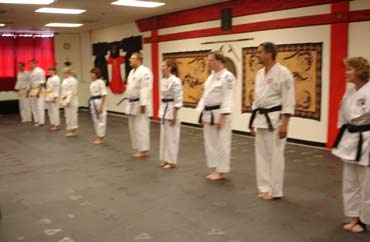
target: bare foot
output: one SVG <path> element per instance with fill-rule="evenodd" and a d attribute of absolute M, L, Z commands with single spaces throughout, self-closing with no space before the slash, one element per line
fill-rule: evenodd
<path fill-rule="evenodd" d="M 162 162 L 160 165 L 161 168 L 162 166 L 162 168 L 169 163 L 165 162 Z"/>
<path fill-rule="evenodd" d="M 67 137 L 73 137 L 77 135 L 76 132 L 68 132 L 64 135 Z"/>
<path fill-rule="evenodd" d="M 48 130 L 51 131 L 57 131 L 61 129 L 57 126 L 53 126 L 53 127 Z"/>
<path fill-rule="evenodd" d="M 41 125 L 37 123 L 36 123 L 32 125 L 34 126 L 32 127 L 39 127 Z"/>
<path fill-rule="evenodd" d="M 132 156 L 135 158 L 143 158 L 148 156 L 147 152 L 145 151 L 137 151 L 139 152 L 135 152 Z"/>
<path fill-rule="evenodd" d="M 350 231 L 354 233 L 360 233 L 365 231 L 365 229 L 362 225 L 358 224 L 357 224 L 353 226 Z"/>
<path fill-rule="evenodd" d="M 221 180 L 225 179 L 224 175 L 222 173 L 216 172 L 214 172 L 207 176 L 207 179 L 213 181 Z"/>
<path fill-rule="evenodd" d="M 165 169 L 169 169 L 176 168 L 176 165 L 174 164 L 168 163 L 164 166 L 162 167 Z"/>
<path fill-rule="evenodd" d="M 259 198 L 263 198 L 265 196 L 269 194 L 266 192 L 261 192 L 259 193 L 258 193 L 257 197 Z"/>
<path fill-rule="evenodd" d="M 264 199 L 262 200 L 277 200 L 282 198 L 280 197 L 274 197 L 269 194 L 266 194 L 260 198 Z"/>
<path fill-rule="evenodd" d="M 93 144 L 98 144 L 96 145 L 103 144 L 104 144 L 104 140 L 100 139 L 98 139 L 94 141 Z"/>
<path fill-rule="evenodd" d="M 358 220 L 356 219 L 354 219 L 351 221 L 352 222 L 343 226 L 343 229 L 347 231 L 351 231 L 354 226 L 358 224 Z"/>

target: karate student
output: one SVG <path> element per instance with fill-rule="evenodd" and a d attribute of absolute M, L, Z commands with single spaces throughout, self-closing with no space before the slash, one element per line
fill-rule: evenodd
<path fill-rule="evenodd" d="M 129 114 L 128 123 L 132 146 L 135 151 L 132 156 L 138 158 L 146 157 L 150 148 L 150 118 L 152 115 L 152 88 L 153 76 L 151 71 L 146 67 L 142 65 L 143 58 L 141 53 L 135 52 L 130 56 L 130 65 L 133 69 L 130 71 L 127 82 L 126 97 L 129 99 L 126 107 L 126 114 Z"/>
<path fill-rule="evenodd" d="M 206 81 L 204 87 L 204 91 L 198 104 L 196 110 L 201 113 L 200 121 L 203 125 L 204 140 L 205 146 L 205 150 L 208 167 L 216 169 L 212 172 L 206 178 L 210 180 L 221 180 L 225 178 L 224 174 L 230 172 L 231 128 L 231 117 L 233 98 L 233 91 L 235 80 L 235 76 L 225 68 L 226 59 L 221 52 L 211 52 L 208 56 L 208 63 L 209 69 L 213 71 Z"/>
<path fill-rule="evenodd" d="M 31 104 L 31 108 L 34 120 L 34 127 L 43 126 L 45 123 L 45 102 L 43 93 L 45 85 L 45 81 L 46 79 L 44 70 L 37 66 L 37 62 L 34 60 L 30 60 L 29 65 L 30 63 L 31 72 L 30 76 L 31 84 L 31 89 L 30 94 L 31 98 L 30 100 Z"/>
<path fill-rule="evenodd" d="M 25 63 L 21 61 L 18 65 L 19 71 L 17 75 L 17 81 L 15 86 L 15 90 L 18 92 L 19 102 L 19 110 L 22 122 L 30 122 L 32 121 L 30 101 L 29 97 L 28 97 L 30 89 L 30 76 L 29 72 L 25 71 Z"/>
<path fill-rule="evenodd" d="M 96 134 L 98 138 L 92 143 L 97 144 L 104 144 L 104 139 L 106 132 L 107 115 L 106 102 L 106 98 L 107 92 L 105 82 L 101 79 L 102 75 L 99 68 L 94 68 L 90 70 L 90 74 L 92 79 L 90 86 L 90 92 L 89 107 L 91 116 L 93 121 Z"/>
<path fill-rule="evenodd" d="M 61 88 L 61 93 L 60 106 L 64 107 L 64 111 L 66 122 L 66 127 L 67 133 L 64 135 L 67 137 L 72 137 L 77 135 L 76 131 L 78 127 L 78 81 L 75 76 L 71 69 L 67 67 L 63 70 L 64 78 Z"/>
<path fill-rule="evenodd" d="M 370 165 L 369 161 L 370 147 L 370 84 L 369 80 L 370 66 L 368 60 L 361 57 L 354 57 L 345 60 L 347 82 L 351 83 L 343 97 L 339 111 L 339 118 L 338 126 L 341 127 L 334 145 L 332 153 L 343 160 L 343 199 L 345 216 L 352 218 L 351 222 L 343 227 L 346 230 L 357 233 L 366 230 L 366 224 L 370 224 Z"/>
<path fill-rule="evenodd" d="M 45 97 L 46 105 L 48 112 L 49 119 L 50 123 L 53 126 L 48 130 L 53 131 L 58 131 L 60 128 L 60 117 L 59 104 L 60 82 L 61 82 L 59 76 L 57 75 L 56 68 L 52 66 L 48 68 L 50 75 L 50 76 L 47 81 L 46 86 Z"/>
<path fill-rule="evenodd" d="M 179 146 L 180 130 L 180 121 L 178 117 L 178 112 L 183 104 L 183 92 L 181 80 L 177 76 L 177 67 L 176 62 L 168 60 L 163 61 L 161 66 L 162 76 L 160 83 L 160 107 L 158 115 L 161 121 L 160 132 L 160 160 L 163 161 L 159 166 L 165 169 L 175 168 L 176 166 Z"/>
<path fill-rule="evenodd" d="M 252 107 L 253 112 L 250 121 L 249 126 L 251 134 L 256 136 L 255 143 L 256 165 L 258 197 L 266 200 L 270 200 L 283 197 L 283 186 L 285 161 L 284 152 L 290 117 L 294 114 L 295 102 L 294 80 L 289 70 L 285 67 L 276 62 L 277 48 L 272 42 L 266 42 L 259 45 L 256 55 L 264 67 L 257 72 L 255 79 L 254 101 Z"/>

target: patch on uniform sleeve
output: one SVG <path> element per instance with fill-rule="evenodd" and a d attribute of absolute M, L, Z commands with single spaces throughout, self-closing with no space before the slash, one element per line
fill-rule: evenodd
<path fill-rule="evenodd" d="M 232 89 L 233 85 L 233 80 L 230 76 L 227 80 L 227 87 L 230 91 Z"/>
<path fill-rule="evenodd" d="M 150 85 L 150 75 L 149 74 L 145 74 L 144 77 L 144 87 L 149 87 Z"/>

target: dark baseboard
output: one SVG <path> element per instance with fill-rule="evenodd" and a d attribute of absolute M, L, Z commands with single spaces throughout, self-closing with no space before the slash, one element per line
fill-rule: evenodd
<path fill-rule="evenodd" d="M 311 146 L 325 148 L 326 146 L 326 144 L 324 143 L 312 141 L 300 140 L 301 139 L 288 138 L 287 141 L 291 143 L 306 145 Z M 251 136 L 250 132 L 234 130 L 231 132 L 234 134 L 249 136 L 251 137 Z M 197 124 L 190 123 L 184 122 L 182 122 L 181 124 L 186 126 L 195 127 L 201 127 Z"/>
<path fill-rule="evenodd" d="M 299 144 L 317 147 L 325 148 L 326 146 L 326 144 L 324 143 L 312 141 L 300 140 L 301 139 L 288 138 L 287 141 L 291 143 Z M 241 131 L 235 130 L 233 130 L 232 133 L 235 134 L 248 136 L 252 137 L 251 136 L 250 132 Z M 185 125 L 186 126 L 199 128 L 201 127 L 197 124 L 185 122 L 181 122 L 181 125 Z M 113 114 L 120 115 L 124 117 L 127 117 L 127 115 L 123 113 L 119 112 L 112 111 L 108 111 L 108 113 Z M 89 109 L 86 107 L 80 107 L 80 109 Z"/>
<path fill-rule="evenodd" d="M 18 100 L 3 100 L 5 101 L 0 101 L 0 114 L 10 114 L 19 113 L 19 109 Z"/>

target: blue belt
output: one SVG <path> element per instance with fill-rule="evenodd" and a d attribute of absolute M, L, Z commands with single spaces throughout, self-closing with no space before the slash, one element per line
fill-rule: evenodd
<path fill-rule="evenodd" d="M 93 100 L 100 99 L 103 97 L 100 95 L 96 95 L 98 96 L 90 96 L 89 107 L 89 113 L 91 113 L 91 101 L 92 101 L 94 110 L 96 114 L 98 120 L 99 118 L 99 112 L 97 107 L 94 101 Z"/>
<path fill-rule="evenodd" d="M 165 119 L 168 107 L 168 103 L 172 102 L 175 100 L 172 98 L 163 98 L 160 100 L 164 103 L 166 103 L 165 109 L 162 117 L 161 122 L 163 124 L 165 124 Z"/>

